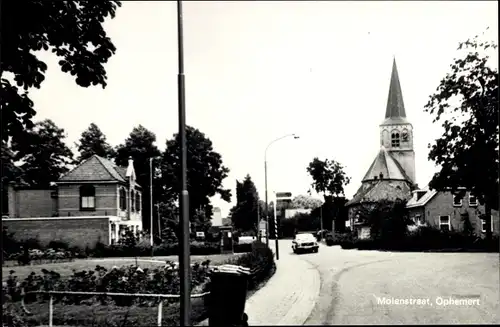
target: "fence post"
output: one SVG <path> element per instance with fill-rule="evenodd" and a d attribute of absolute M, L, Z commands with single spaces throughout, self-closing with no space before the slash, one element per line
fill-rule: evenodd
<path fill-rule="evenodd" d="M 160 298 L 160 301 L 158 305 L 158 326 L 161 327 L 162 325 L 162 308 L 163 300 L 164 299 Z"/>
<path fill-rule="evenodd" d="M 49 327 L 53 327 L 53 298 L 52 294 L 49 293 Z"/>

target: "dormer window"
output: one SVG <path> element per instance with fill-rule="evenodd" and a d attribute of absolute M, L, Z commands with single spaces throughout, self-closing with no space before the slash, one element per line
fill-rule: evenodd
<path fill-rule="evenodd" d="M 391 133 L 391 146 L 394 147 L 400 147 L 400 136 L 399 132 L 395 131 Z"/>
<path fill-rule="evenodd" d="M 469 206 L 474 207 L 474 206 L 478 206 L 478 201 L 476 196 L 471 192 L 470 194 L 469 192 Z"/>
<path fill-rule="evenodd" d="M 456 207 L 461 207 L 462 205 L 462 196 L 459 194 L 454 194 L 453 197 L 453 206 Z"/>
<path fill-rule="evenodd" d="M 80 187 L 80 207 L 82 211 L 91 211 L 95 210 L 95 187 L 91 185 L 84 185 Z"/>

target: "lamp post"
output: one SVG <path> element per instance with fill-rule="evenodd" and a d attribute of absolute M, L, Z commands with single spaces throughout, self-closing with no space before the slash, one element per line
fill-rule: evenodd
<path fill-rule="evenodd" d="M 150 157 L 149 160 L 149 166 L 150 178 L 149 183 L 150 203 L 150 239 L 151 253 L 151 257 L 155 256 L 154 255 L 153 225 L 153 214 L 154 216 L 153 207 L 153 166 L 152 161 L 153 163 L 153 159 L 157 158 L 160 156 L 156 156 L 154 157 Z M 158 220 L 159 218 L 159 212 L 158 214 Z"/>
<path fill-rule="evenodd" d="M 300 137 L 295 134 L 287 134 L 272 141 L 268 144 L 265 150 L 264 162 L 265 174 L 265 205 L 266 227 L 266 245 L 269 246 L 269 223 L 268 225 L 269 217 L 268 199 L 267 178 L 267 152 L 270 146 L 276 142 L 283 139 L 290 137 L 294 137 L 292 138 L 297 139 Z M 276 247 L 278 244 L 278 239 L 276 234 Z"/>
<path fill-rule="evenodd" d="M 190 255 L 189 213 L 189 195 L 187 189 L 187 156 L 186 133 L 185 92 L 184 65 L 183 38 L 182 5 L 182 0 L 177 0 L 177 19 L 178 41 L 178 101 L 180 146 L 181 176 L 180 209 L 180 231 L 181 237 L 179 259 L 180 287 L 180 325 L 185 326 L 190 326 L 190 313 L 191 309 L 190 296 L 191 278 Z"/>

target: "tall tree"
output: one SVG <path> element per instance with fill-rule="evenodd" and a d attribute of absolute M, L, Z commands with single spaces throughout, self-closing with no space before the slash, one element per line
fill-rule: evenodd
<path fill-rule="evenodd" d="M 489 66 L 489 57 L 484 52 L 489 48 L 496 49 L 498 45 L 493 42 L 483 41 L 478 36 L 460 43 L 458 49 L 463 50 L 464 54 L 454 60 L 451 66 L 451 70 L 440 83 L 435 93 L 431 95 L 429 100 L 424 110 L 434 116 L 434 122 L 441 121 L 444 131 L 441 137 L 430 147 L 429 158 L 441 167 L 439 172 L 434 175 L 430 183 L 431 188 L 442 191 L 449 190 L 456 192 L 459 187 L 464 187 L 472 191 L 477 197 L 481 204 L 485 204 L 485 216 L 487 236 L 491 238 L 491 209 L 499 209 L 499 155 L 499 133 L 498 70 Z"/>
<path fill-rule="evenodd" d="M 214 151 L 211 140 L 206 137 L 204 133 L 193 127 L 187 125 L 186 130 L 187 156 L 187 185 L 189 196 L 190 217 L 193 219 L 197 216 L 197 210 L 205 210 L 205 219 L 211 219 L 212 213 L 212 207 L 209 199 L 217 194 L 225 201 L 230 202 L 231 194 L 230 190 L 224 189 L 222 185 L 223 181 L 228 175 L 229 169 L 223 165 L 222 158 L 220 154 Z M 163 154 L 161 168 L 162 185 L 164 190 L 163 199 L 170 199 L 174 202 L 178 200 L 178 196 L 181 189 L 180 144 L 180 139 L 178 134 L 174 134 L 174 137 L 166 142 L 166 148 Z"/>
<path fill-rule="evenodd" d="M 257 229 L 257 226 L 259 206 L 259 197 L 254 183 L 251 178 L 248 174 L 242 182 L 236 181 L 236 187 L 237 203 L 231 210 L 230 214 L 233 225 L 236 229 L 243 231 L 248 231 Z"/>
<path fill-rule="evenodd" d="M 2 108 L 2 139 L 7 140 L 11 137 L 24 138 L 25 129 L 33 127 L 32 119 L 36 113 L 33 102 L 29 97 L 29 89 L 33 87 L 40 88 L 48 66 L 36 56 L 36 51 L 49 49 L 60 58 L 59 64 L 62 70 L 76 77 L 76 83 L 83 87 L 100 84 L 104 88 L 106 84 L 107 75 L 103 66 L 114 53 L 116 49 L 104 30 L 102 25 L 106 17 L 114 18 L 117 7 L 121 5 L 119 1 L 102 1 L 98 2 L 76 1 L 2 1 L 2 39 L 0 107 Z M 12 73 L 17 87 L 3 76 L 4 72 Z"/>
<path fill-rule="evenodd" d="M 334 160 L 321 160 L 316 157 L 308 164 L 307 171 L 311 176 L 314 182 L 310 185 L 315 189 L 316 192 L 320 193 L 324 196 L 328 195 L 333 196 L 337 196 L 344 195 L 344 187 L 350 182 L 350 178 L 346 176 L 342 165 Z"/>
<path fill-rule="evenodd" d="M 302 195 L 298 195 L 292 199 L 292 207 L 295 208 L 314 209 L 319 207 L 322 205 L 323 201 L 317 199 L 310 196 Z"/>
<path fill-rule="evenodd" d="M 61 176 L 69 170 L 68 166 L 74 163 L 72 152 L 63 141 L 66 137 L 64 129 L 58 127 L 52 120 L 47 119 L 35 124 L 33 128 L 29 129 L 26 133 L 23 139 L 12 142 L 12 148 L 14 152 L 15 161 L 20 162 L 19 168 L 23 171 L 23 180 L 31 186 L 36 187 L 49 187 L 51 182 L 56 182 Z"/>
<path fill-rule="evenodd" d="M 106 137 L 95 123 L 91 123 L 89 127 L 82 133 L 78 143 L 76 145 L 80 155 L 76 161 L 80 162 L 90 157 L 95 154 L 102 157 L 109 159 L 113 158 L 115 156 L 115 152 L 113 148 L 106 142 Z"/>
<path fill-rule="evenodd" d="M 159 157 L 161 153 L 155 144 L 156 140 L 156 135 L 141 125 L 133 128 L 133 129 L 124 143 L 117 146 L 115 161 L 117 165 L 127 167 L 130 156 L 134 161 L 134 166 L 136 174 L 137 183 L 142 186 L 142 219 L 144 228 L 147 229 L 151 228 L 150 223 L 150 182 L 150 171 L 149 162 L 150 158 L 157 158 L 153 160 L 153 203 L 158 203 L 160 199 L 161 189 L 159 175 Z M 156 211 L 153 214 L 153 230 L 157 229 L 157 216 Z"/>
<path fill-rule="evenodd" d="M 350 178 L 345 174 L 343 166 L 334 160 L 324 159 L 326 160 L 321 160 L 316 157 L 308 164 L 307 171 L 313 179 L 312 186 L 316 192 L 323 194 L 325 201 L 319 214 L 322 218 L 324 228 L 330 228 L 333 223 L 333 219 L 339 219 L 341 215 L 335 215 L 336 213 L 340 213 L 342 209 L 340 205 L 341 201 L 338 200 L 334 201 L 335 197 L 340 199 L 344 198 L 344 187 L 349 184 Z M 338 209 L 333 208 L 338 207 Z"/>

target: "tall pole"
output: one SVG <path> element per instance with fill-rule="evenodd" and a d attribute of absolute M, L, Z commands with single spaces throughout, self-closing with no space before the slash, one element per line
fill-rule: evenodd
<path fill-rule="evenodd" d="M 268 199 L 267 178 L 267 152 L 270 146 L 274 143 L 285 138 L 292 136 L 295 138 L 293 139 L 297 139 L 300 137 L 294 134 L 287 134 L 272 141 L 268 144 L 265 150 L 264 162 L 265 176 L 265 206 L 266 228 L 266 245 L 269 246 L 269 216 Z M 276 206 L 276 204 L 273 205 Z"/>
<path fill-rule="evenodd" d="M 150 239 L 151 253 L 151 257 L 155 256 L 154 255 L 154 251 L 153 230 L 153 181 L 153 175 L 152 166 L 153 168 L 152 161 L 152 157 L 149 158 L 150 178 L 149 184 L 150 198 Z"/>
<path fill-rule="evenodd" d="M 180 229 L 181 238 L 179 258 L 180 280 L 180 322 L 181 326 L 190 326 L 190 314 L 191 310 L 190 295 L 191 280 L 190 261 L 190 245 L 189 222 L 189 195 L 187 189 L 187 156 L 186 133 L 185 91 L 184 67 L 183 38 L 182 7 L 182 0 L 177 0 L 177 7 L 178 39 L 178 98 L 180 147 L 181 153 L 180 157 L 181 161 L 181 183 L 180 206 L 181 210 Z"/>
<path fill-rule="evenodd" d="M 278 226 L 276 209 L 278 200 L 276 194 L 275 195 L 275 201 L 273 208 L 274 214 L 275 236 L 275 246 L 276 256 L 276 260 L 279 260 L 279 256 L 278 237 Z"/>
<path fill-rule="evenodd" d="M 268 199 L 267 180 L 267 157 L 265 156 L 265 181 L 265 207 L 266 227 L 266 246 L 269 247 L 269 216 Z"/>

